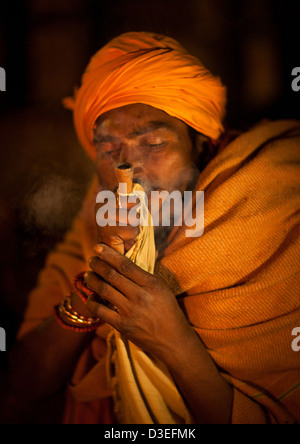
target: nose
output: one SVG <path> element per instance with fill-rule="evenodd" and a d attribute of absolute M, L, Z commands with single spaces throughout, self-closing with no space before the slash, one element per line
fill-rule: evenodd
<path fill-rule="evenodd" d="M 128 163 L 132 164 L 134 169 L 139 168 L 142 164 L 142 157 L 140 152 L 137 148 L 130 146 L 124 144 L 120 152 L 119 163 Z"/>

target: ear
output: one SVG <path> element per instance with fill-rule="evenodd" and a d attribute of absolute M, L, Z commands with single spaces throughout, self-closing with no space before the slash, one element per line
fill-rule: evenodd
<path fill-rule="evenodd" d="M 210 139 L 206 136 L 200 133 L 197 133 L 195 139 L 195 146 L 198 157 L 201 156 L 203 156 L 204 152 L 207 148 L 206 148 L 208 143 Z"/>
<path fill-rule="evenodd" d="M 193 135 L 192 141 L 193 143 L 193 160 L 196 165 L 203 165 L 204 162 L 207 155 L 209 139 L 208 137 L 202 134 L 195 131 Z"/>
<path fill-rule="evenodd" d="M 194 140 L 194 150 L 195 162 L 200 168 L 204 168 L 216 154 L 218 150 L 219 143 L 200 133 L 196 133 Z"/>

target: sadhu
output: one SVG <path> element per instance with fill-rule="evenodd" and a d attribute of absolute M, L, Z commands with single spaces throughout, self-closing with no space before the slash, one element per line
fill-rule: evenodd
<path fill-rule="evenodd" d="M 172 38 L 148 33 L 127 33 L 112 40 L 92 58 L 73 97 L 65 100 L 65 105 L 73 110 L 75 128 L 81 144 L 95 163 L 96 174 L 82 208 L 65 238 L 49 256 L 29 299 L 17 346 L 12 355 L 11 387 L 5 405 L 21 404 L 32 405 L 64 388 L 67 392 L 63 423 L 134 423 L 138 424 L 243 423 L 294 423 L 300 420 L 300 377 L 299 356 L 291 347 L 293 330 L 298 327 L 300 317 L 299 282 L 299 143 L 300 127 L 297 121 L 266 121 L 239 135 L 226 131 L 223 125 L 226 103 L 226 87 Z M 152 191 L 203 191 L 205 212 L 204 229 L 202 236 L 187 238 L 185 224 L 176 226 L 173 217 L 168 227 L 134 226 L 118 223 L 113 226 L 97 227 L 95 216 L 96 196 L 102 189 L 118 193 L 117 165 L 124 162 L 133 167 L 133 191 L 143 189 L 147 195 Z"/>

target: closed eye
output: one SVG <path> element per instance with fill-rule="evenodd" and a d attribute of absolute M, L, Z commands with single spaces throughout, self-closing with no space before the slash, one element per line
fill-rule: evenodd
<path fill-rule="evenodd" d="M 146 144 L 145 146 L 152 151 L 158 151 L 165 147 L 167 143 L 165 142 L 161 142 L 163 143 L 153 144 Z"/>
<path fill-rule="evenodd" d="M 111 143 L 97 143 L 96 145 L 95 143 L 96 150 L 99 155 L 103 157 L 107 157 L 112 156 L 118 154 L 121 150 L 121 149 L 120 145 L 116 145 Z"/>

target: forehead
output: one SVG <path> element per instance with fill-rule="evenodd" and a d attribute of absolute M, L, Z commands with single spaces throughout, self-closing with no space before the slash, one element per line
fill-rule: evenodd
<path fill-rule="evenodd" d="M 167 129 L 175 131 L 175 132 L 185 130 L 186 126 L 185 123 L 176 118 L 170 116 L 163 111 L 145 104 L 132 104 L 134 105 L 129 105 L 109 111 L 101 115 L 97 120 L 94 127 L 95 133 L 107 133 L 115 130 L 125 132 L 129 132 L 131 133 L 141 128 L 145 125 L 152 124 L 154 130 L 163 127 Z"/>

